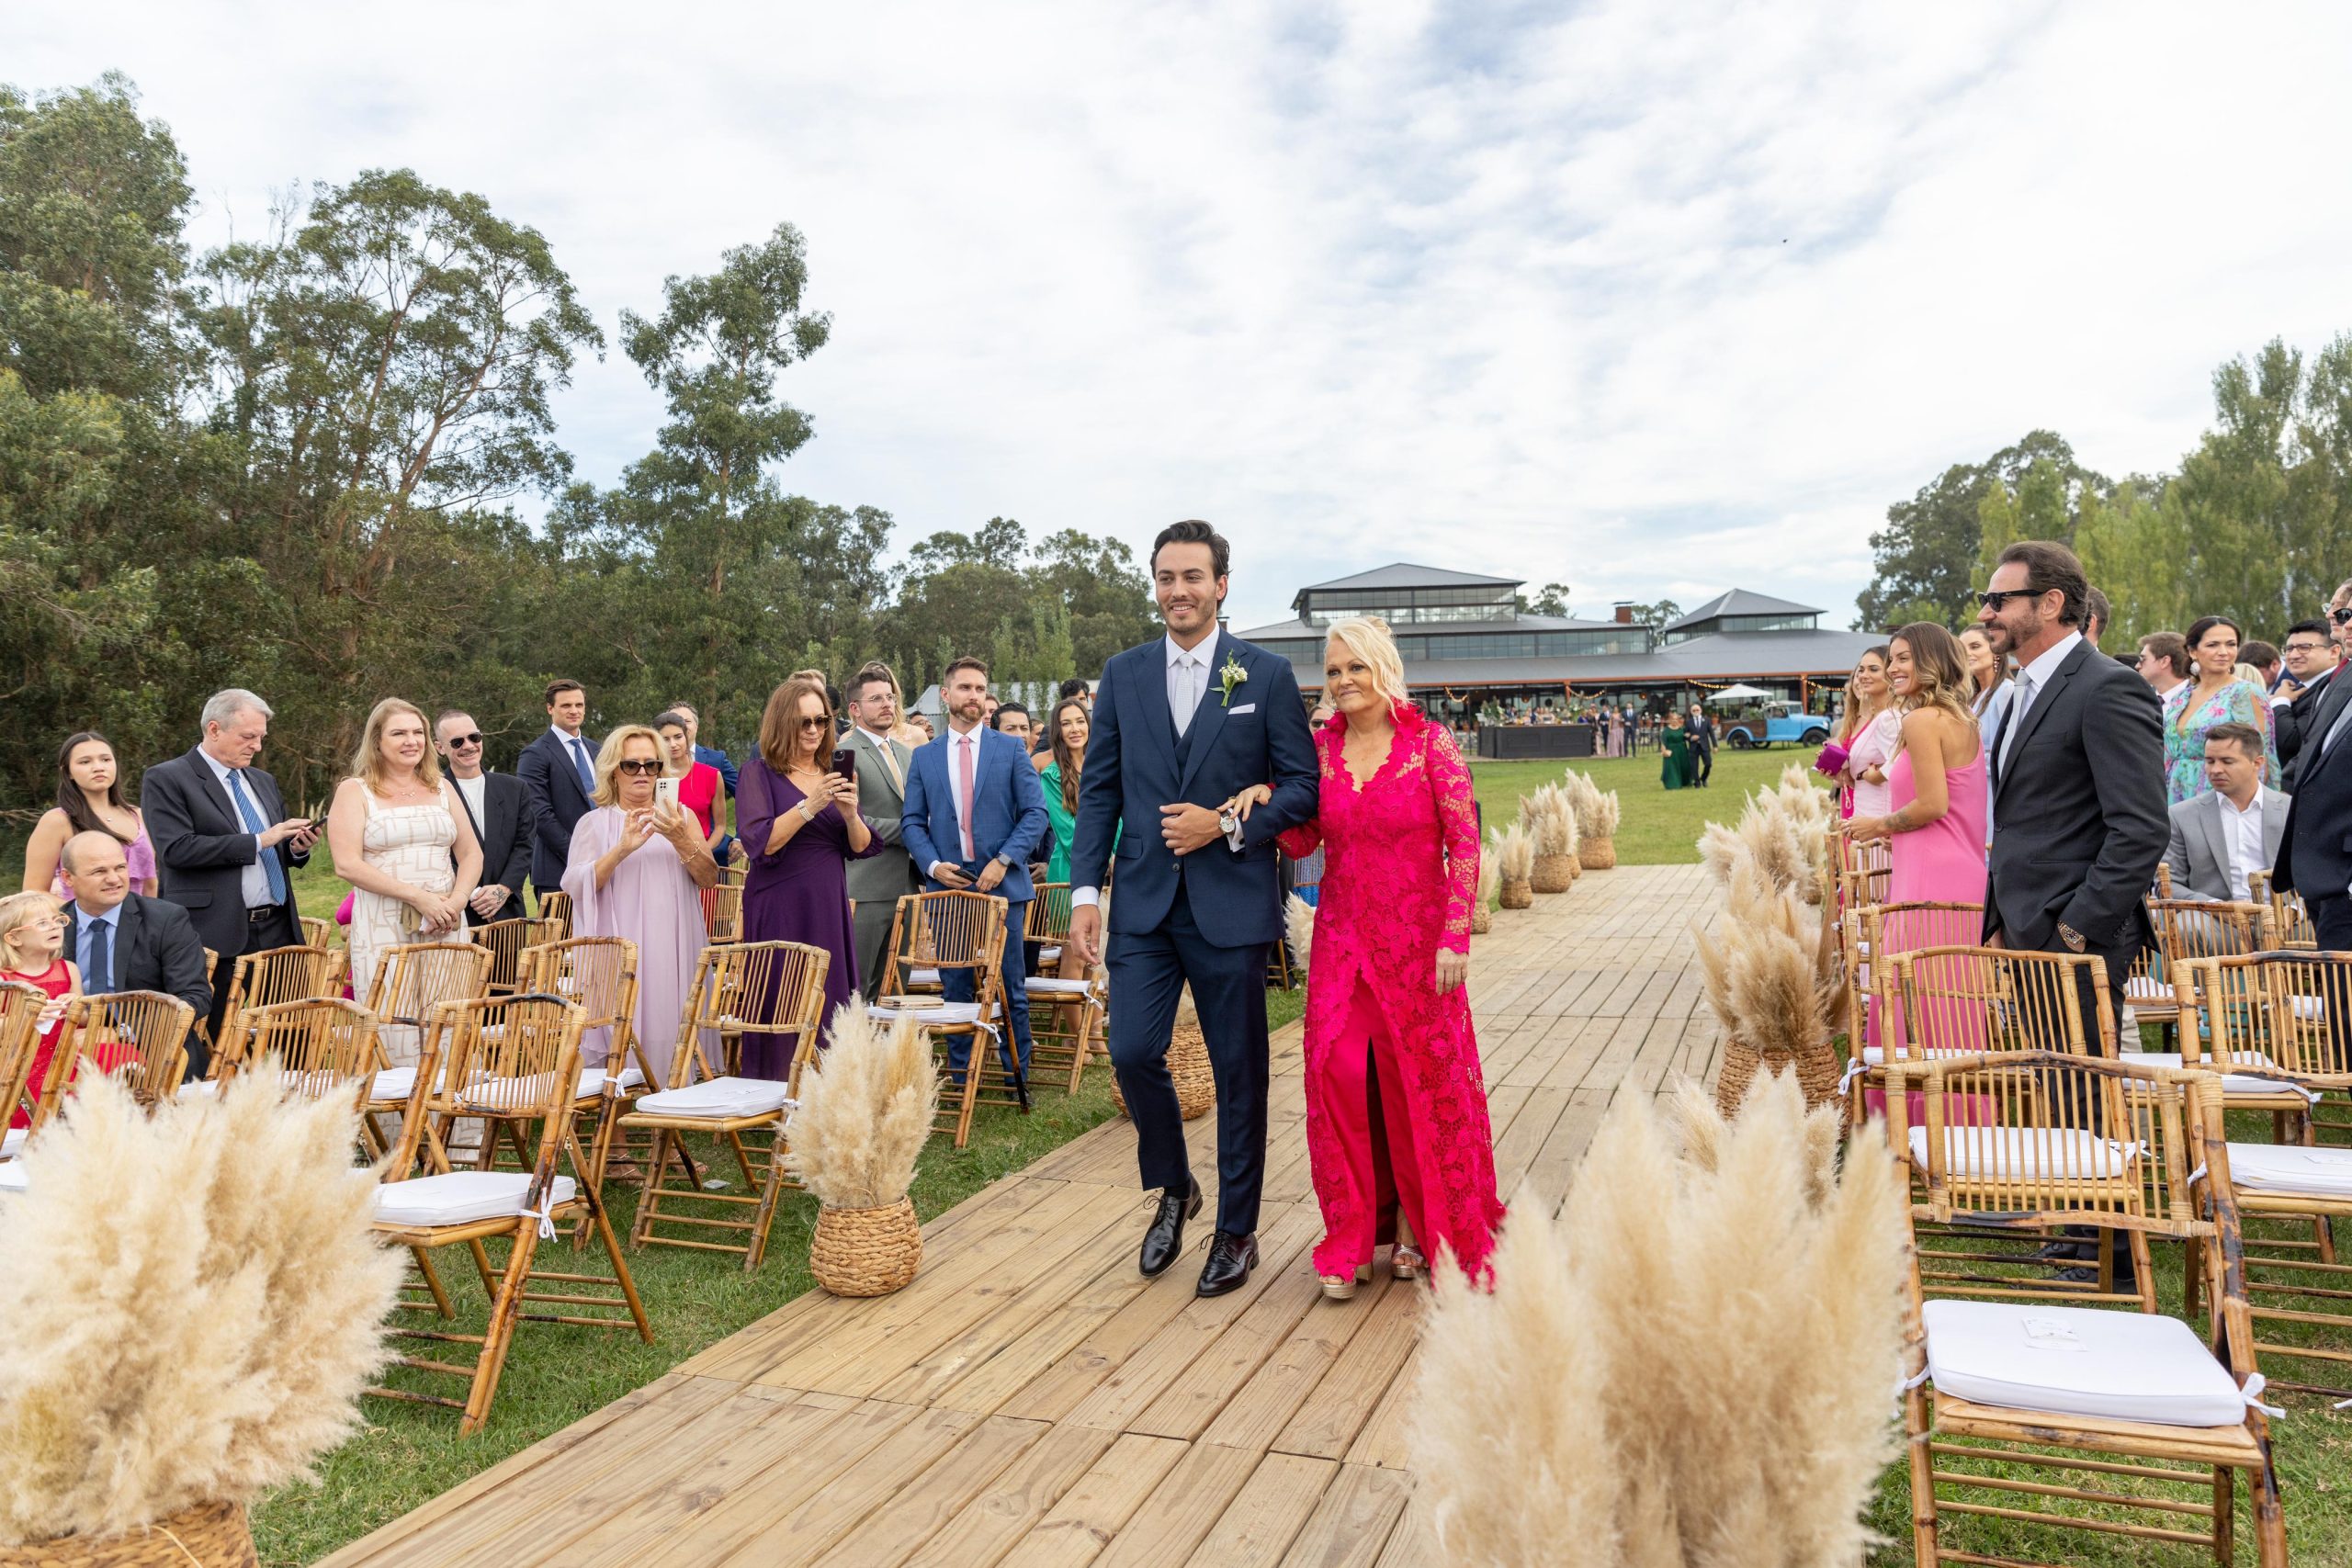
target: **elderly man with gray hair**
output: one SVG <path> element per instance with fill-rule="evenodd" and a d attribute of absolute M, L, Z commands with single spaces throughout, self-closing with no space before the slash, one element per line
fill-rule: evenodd
<path fill-rule="evenodd" d="M 201 714 L 202 739 L 189 753 L 147 769 L 141 782 L 141 801 L 158 858 L 161 897 L 186 909 L 203 944 L 218 953 L 220 965 L 209 1016 L 216 1038 L 226 1005 L 229 977 L 235 959 L 245 953 L 297 944 L 302 940 L 290 874 L 305 863 L 324 825 L 287 816 L 279 790 L 270 774 L 253 765 L 266 738 L 272 710 L 257 694 L 234 687 L 211 696 Z M 190 1072 L 202 1073 L 201 1046 L 192 1040 Z"/>

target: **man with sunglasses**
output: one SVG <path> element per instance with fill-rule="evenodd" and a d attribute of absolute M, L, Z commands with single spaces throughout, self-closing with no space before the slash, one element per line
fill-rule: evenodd
<path fill-rule="evenodd" d="M 484 766 L 484 738 L 473 718 L 462 710 L 447 710 L 435 720 L 435 747 L 450 775 L 482 850 L 482 880 L 467 905 L 467 923 L 480 925 L 522 914 L 521 891 L 529 871 L 537 813 L 530 794 L 516 776 L 488 772 Z"/>
<path fill-rule="evenodd" d="M 2278 742 L 2283 768 L 2280 787 L 2290 795 L 2297 791 L 2318 750 L 2318 743 L 2328 735 L 2352 696 L 2352 679 L 2336 678 L 2345 660 L 2352 654 L 2352 581 L 2340 585 L 2319 620 L 2327 629 L 2329 650 L 2321 660 L 2314 660 L 2314 671 L 2289 707 L 2275 714 Z M 2301 626 L 2289 637 L 2290 671 L 2298 645 L 2308 640 Z"/>

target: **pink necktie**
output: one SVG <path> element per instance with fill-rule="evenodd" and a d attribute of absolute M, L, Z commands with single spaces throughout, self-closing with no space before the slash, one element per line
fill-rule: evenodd
<path fill-rule="evenodd" d="M 959 772 L 958 793 L 963 857 L 967 863 L 976 857 L 972 829 L 975 738 L 968 737 L 959 740 L 956 747 Z"/>

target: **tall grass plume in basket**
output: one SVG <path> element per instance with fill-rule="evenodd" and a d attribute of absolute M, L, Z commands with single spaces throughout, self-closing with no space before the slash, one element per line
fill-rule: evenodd
<path fill-rule="evenodd" d="M 887 1293 L 912 1281 L 920 1262 L 922 1235 L 908 1191 L 937 1111 L 938 1072 L 930 1043 L 912 1020 L 901 1019 L 887 1029 L 872 1019 L 861 998 L 854 998 L 835 1011 L 826 1050 L 808 1065 L 787 1130 L 786 1170 L 820 1199 L 821 1206 L 811 1244 L 810 1268 L 817 1283 L 836 1295 L 868 1296 Z"/>

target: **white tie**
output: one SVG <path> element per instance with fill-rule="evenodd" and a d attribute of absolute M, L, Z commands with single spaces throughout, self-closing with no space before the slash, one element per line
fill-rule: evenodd
<path fill-rule="evenodd" d="M 2016 738 L 2022 726 L 2035 696 L 2034 682 L 2030 674 L 2020 671 L 2014 680 L 2015 692 L 2010 702 L 2010 712 L 2004 736 L 2000 760 L 2001 767 L 2006 772 L 2015 747 Z"/>
<path fill-rule="evenodd" d="M 1193 675 L 1196 660 L 1193 655 L 1186 653 L 1179 656 L 1170 669 L 1170 697 L 1175 731 L 1181 739 L 1187 730 L 1199 699 Z"/>

